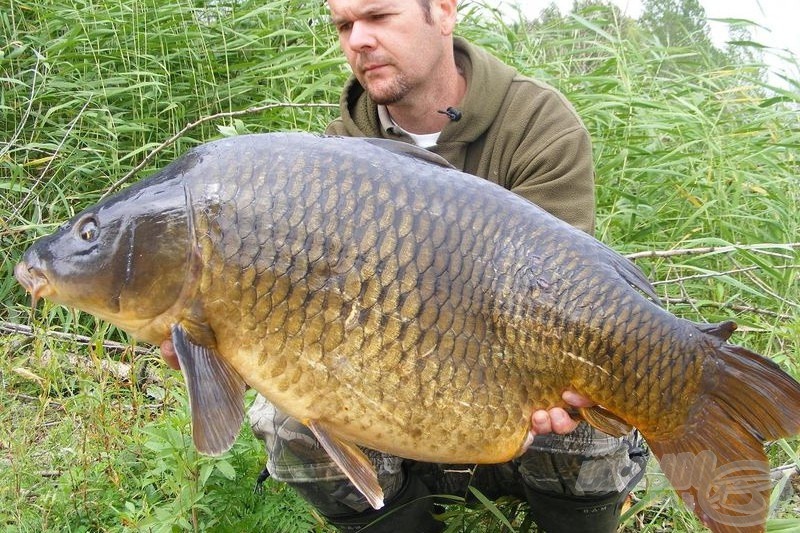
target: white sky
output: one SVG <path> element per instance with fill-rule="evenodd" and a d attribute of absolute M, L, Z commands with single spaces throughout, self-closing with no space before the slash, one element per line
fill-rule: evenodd
<path fill-rule="evenodd" d="M 770 65 L 773 72 L 781 72 L 796 80 L 800 80 L 800 73 L 797 65 L 789 64 L 775 56 L 780 56 L 782 50 L 791 50 L 796 61 L 800 61 L 800 3 L 796 0 L 699 0 L 709 19 L 747 19 L 758 25 L 749 27 L 754 41 L 776 49 L 764 55 L 765 62 Z M 552 3 L 556 4 L 563 13 L 569 12 L 574 0 L 488 0 L 487 4 L 501 5 L 506 4 L 523 6 L 522 11 L 531 17 L 538 16 L 541 10 Z M 716 45 L 722 47 L 728 38 L 728 27 L 727 23 L 709 21 L 712 39 Z M 613 0 L 625 13 L 633 18 L 638 18 L 641 12 L 641 0 Z"/>

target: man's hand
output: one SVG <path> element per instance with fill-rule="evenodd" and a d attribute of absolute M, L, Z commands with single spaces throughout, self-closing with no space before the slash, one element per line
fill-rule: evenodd
<path fill-rule="evenodd" d="M 170 367 L 176 370 L 180 370 L 180 364 L 171 339 L 168 339 L 163 341 L 160 345 L 161 353 L 162 357 L 168 365 Z"/>
<path fill-rule="evenodd" d="M 577 426 L 579 422 L 571 418 L 565 409 L 560 407 L 556 407 L 549 410 L 538 410 L 533 413 L 532 418 L 531 433 L 535 435 L 541 435 L 551 433 L 555 433 L 563 435 L 572 432 Z M 590 400 L 574 392 L 567 390 L 562 395 L 562 399 L 569 405 L 576 407 L 588 407 L 594 404 Z"/>

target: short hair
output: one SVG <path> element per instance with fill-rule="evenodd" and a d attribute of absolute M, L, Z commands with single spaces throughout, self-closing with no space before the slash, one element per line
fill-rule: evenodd
<path fill-rule="evenodd" d="M 431 14 L 431 0 L 417 0 L 417 2 L 423 10 L 424 18 L 427 24 L 432 24 L 433 20 Z M 327 0 L 323 0 L 323 4 L 327 2 Z"/>
<path fill-rule="evenodd" d="M 423 11 L 425 20 L 428 24 L 432 24 L 433 20 L 431 14 L 431 0 L 417 0 L 418 4 L 419 4 Z"/>

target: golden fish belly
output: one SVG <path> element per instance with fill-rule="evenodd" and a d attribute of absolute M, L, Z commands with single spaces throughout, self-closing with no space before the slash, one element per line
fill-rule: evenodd
<path fill-rule="evenodd" d="M 230 336 L 236 341 L 220 344 L 220 350 L 247 382 L 285 412 L 302 421 L 322 421 L 342 439 L 392 454 L 417 460 L 458 463 L 495 463 L 509 460 L 517 455 L 527 436 L 534 403 L 530 396 L 531 392 L 508 378 L 498 379 L 485 369 L 478 371 L 466 364 L 453 364 L 449 353 L 443 362 L 439 353 L 428 353 L 425 358 L 415 359 L 411 353 L 401 357 L 396 342 L 372 354 L 354 341 L 355 335 L 345 337 L 341 345 L 328 352 L 309 346 L 308 339 L 300 336 L 266 336 L 258 343 L 239 340 L 257 337 L 248 332 Z"/>

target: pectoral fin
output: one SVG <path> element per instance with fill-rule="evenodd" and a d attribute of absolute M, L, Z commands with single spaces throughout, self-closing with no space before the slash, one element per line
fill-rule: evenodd
<path fill-rule="evenodd" d="M 245 384 L 239 375 L 214 349 L 193 343 L 183 326 L 177 324 L 172 327 L 172 340 L 188 390 L 192 420 L 192 434 L 195 445 L 200 452 L 211 455 L 220 455 L 229 449 L 239 434 L 244 414 L 244 398 Z"/>
<path fill-rule="evenodd" d="M 362 451 L 354 444 L 340 440 L 331 434 L 322 422 L 312 421 L 305 422 L 320 442 L 322 446 L 355 486 L 363 493 L 372 507 L 376 509 L 383 507 L 383 492 L 378 482 L 376 471 L 372 464 Z"/>
<path fill-rule="evenodd" d="M 602 432 L 615 437 L 620 437 L 629 433 L 633 429 L 630 425 L 609 411 L 600 406 L 596 405 L 595 406 L 577 409 L 581 416 L 585 421 Z"/>

